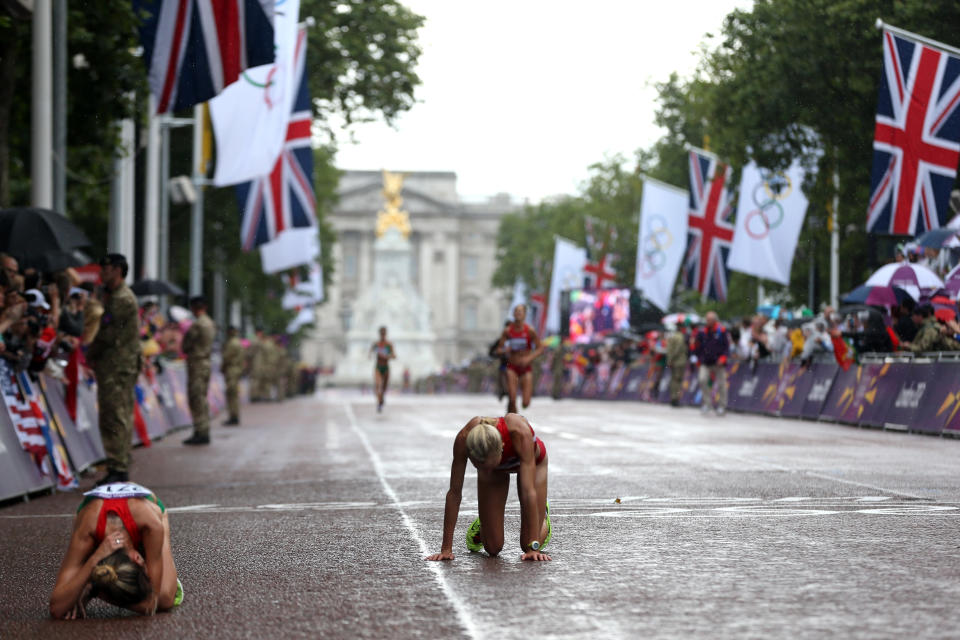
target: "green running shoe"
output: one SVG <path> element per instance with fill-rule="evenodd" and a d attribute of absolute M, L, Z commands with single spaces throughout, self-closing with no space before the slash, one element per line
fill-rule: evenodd
<path fill-rule="evenodd" d="M 546 504 L 546 514 L 545 518 L 548 530 L 547 534 L 543 542 L 540 547 L 541 552 L 544 549 L 551 539 L 552 535 L 552 526 L 550 521 L 549 512 L 549 501 Z"/>
<path fill-rule="evenodd" d="M 178 577 L 177 582 L 177 590 L 175 595 L 174 602 L 173 606 L 175 607 L 180 605 L 183 601 L 184 595 L 182 584 Z"/>
<path fill-rule="evenodd" d="M 478 552 L 483 551 L 483 546 L 482 542 L 476 542 L 474 539 L 480 531 L 481 525 L 480 519 L 478 517 L 469 527 L 466 534 L 466 547 L 472 552 Z"/>

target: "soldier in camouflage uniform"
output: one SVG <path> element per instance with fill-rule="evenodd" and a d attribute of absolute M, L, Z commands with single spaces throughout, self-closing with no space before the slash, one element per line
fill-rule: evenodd
<path fill-rule="evenodd" d="M 940 324 L 935 316 L 932 306 L 928 304 L 917 306 L 913 315 L 922 319 L 922 324 L 913 341 L 906 344 L 912 352 L 950 351 L 960 350 L 960 342 L 943 332 L 948 330 Z"/>
<path fill-rule="evenodd" d="M 97 333 L 89 347 L 86 357 L 96 376 L 99 413 L 99 429 L 106 457 L 107 474 L 98 484 L 128 481 L 132 440 L 135 387 L 141 364 L 141 353 L 138 326 L 138 308 L 136 298 L 124 281 L 128 271 L 127 261 L 122 254 L 109 254 L 100 261 L 102 281 L 105 289 L 103 311 Z"/>
<path fill-rule="evenodd" d="M 273 395 L 275 401 L 281 402 L 285 399 L 286 393 L 286 384 L 285 384 L 288 368 L 288 357 L 285 349 L 281 341 L 282 339 L 279 335 L 274 337 L 271 353 L 271 373 L 269 382 Z"/>
<path fill-rule="evenodd" d="M 210 443 L 209 403 L 207 398 L 211 373 L 211 359 L 213 343 L 216 332 L 215 325 L 206 312 L 207 307 L 205 299 L 199 295 L 190 299 L 190 307 L 196 319 L 184 336 L 181 347 L 187 359 L 187 380 L 189 404 L 193 420 L 193 435 L 182 442 L 187 445 L 205 445 Z"/>
<path fill-rule="evenodd" d="M 688 340 L 685 327 L 679 327 L 668 336 L 666 347 L 666 355 L 667 365 L 670 371 L 670 378 L 669 389 L 671 406 L 678 407 L 682 396 L 682 386 L 684 373 L 688 358 Z"/>
<path fill-rule="evenodd" d="M 251 402 L 260 402 L 268 399 L 268 391 L 266 387 L 266 381 L 268 378 L 267 366 L 269 357 L 269 346 L 268 341 L 264 336 L 263 330 L 258 328 L 254 339 L 251 346 L 251 373 L 250 377 L 251 389 Z"/>
<path fill-rule="evenodd" d="M 244 364 L 244 348 L 239 337 L 237 328 L 231 326 L 228 330 L 227 341 L 223 349 L 221 366 L 226 386 L 226 399 L 229 418 L 224 424 L 228 426 L 236 426 L 240 425 L 239 414 L 239 382 L 243 372 Z"/>

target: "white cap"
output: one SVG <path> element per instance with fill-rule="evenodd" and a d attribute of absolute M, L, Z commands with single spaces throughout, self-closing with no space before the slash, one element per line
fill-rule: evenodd
<path fill-rule="evenodd" d="M 29 306 L 34 307 L 40 307 L 45 310 L 49 310 L 50 306 L 46 301 L 45 297 L 41 291 L 37 289 L 30 289 L 24 292 L 26 298 L 27 296 Z M 34 296 L 31 301 L 30 296 Z"/>

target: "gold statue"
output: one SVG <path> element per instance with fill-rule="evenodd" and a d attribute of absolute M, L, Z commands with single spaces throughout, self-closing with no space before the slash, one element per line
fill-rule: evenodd
<path fill-rule="evenodd" d="M 401 209 L 403 201 L 402 194 L 403 183 L 408 174 L 404 173 L 392 173 L 383 169 L 383 188 L 382 192 L 385 200 L 385 208 L 378 213 L 376 229 L 376 233 L 379 238 L 391 227 L 397 228 L 404 237 L 408 238 L 411 231 L 408 212 Z"/>

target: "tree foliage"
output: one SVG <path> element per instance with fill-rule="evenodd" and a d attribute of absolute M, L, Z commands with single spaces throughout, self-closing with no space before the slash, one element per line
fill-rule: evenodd
<path fill-rule="evenodd" d="M 335 201 L 339 175 L 334 165 L 338 133 L 331 122 L 355 123 L 380 118 L 390 122 L 414 105 L 414 90 L 421 82 L 415 71 L 420 52 L 416 34 L 424 19 L 395 0 L 302 0 L 301 19 L 313 18 L 315 26 L 308 31 L 307 73 L 313 104 L 314 131 L 327 133 L 327 142 L 315 150 L 315 188 L 325 279 L 333 274 L 332 247 L 336 237 L 326 218 Z M 95 256 L 105 252 L 113 161 L 119 145 L 118 121 L 132 116 L 145 126 L 147 86 L 143 61 L 136 56 L 138 22 L 128 0 L 69 3 L 68 56 L 73 62 L 68 70 L 68 215 L 84 229 L 93 244 Z M 280 277 L 262 274 L 258 252 L 243 252 L 240 247 L 239 214 L 233 188 L 204 188 L 204 290 L 210 292 L 213 272 L 226 273 L 229 290 L 253 310 L 254 321 L 271 331 L 282 331 L 292 314 L 279 308 L 283 287 Z M 5 14 L 0 7 L 0 207 L 29 204 L 30 183 L 30 72 L 31 22 Z M 190 207 L 170 205 L 170 279 L 184 285 L 189 279 L 189 249 Z M 171 131 L 171 176 L 192 174 L 190 126 Z"/>
<path fill-rule="evenodd" d="M 804 189 L 810 203 L 794 262 L 790 286 L 773 294 L 787 303 L 822 302 L 829 287 L 829 211 L 837 195 L 841 254 L 840 291 L 848 290 L 859 284 L 886 254 L 892 241 L 865 233 L 875 109 L 882 62 L 882 36 L 875 26 L 876 19 L 958 46 L 955 25 L 960 23 L 960 4 L 947 0 L 756 0 L 751 10 L 737 10 L 728 15 L 719 34 L 705 41 L 698 70 L 690 79 L 673 75 L 657 87 L 659 95 L 656 122 L 665 130 L 662 138 L 649 148 L 637 151 L 635 171 L 685 188 L 689 184 L 685 145 L 708 147 L 736 169 L 752 159 L 771 169 L 784 168 L 795 158 L 800 158 L 809 171 Z M 748 311 L 756 302 L 757 279 L 731 272 L 728 303 L 709 305 L 731 315 Z M 615 211 L 634 201 L 625 184 L 613 189 L 591 189 L 589 182 L 577 199 L 578 211 L 561 213 L 575 217 L 604 201 Z M 635 224 L 621 231 L 632 243 L 623 253 L 617 268 L 621 282 L 632 282 L 632 262 L 636 252 Z M 678 292 L 674 303 L 702 307 L 690 293 Z M 506 268 L 495 283 L 504 286 L 509 279 Z M 812 292 L 810 285 L 811 263 L 814 274 Z M 549 228 L 550 221 L 541 221 L 542 228 Z M 833 186 L 836 173 L 839 191 Z"/>

